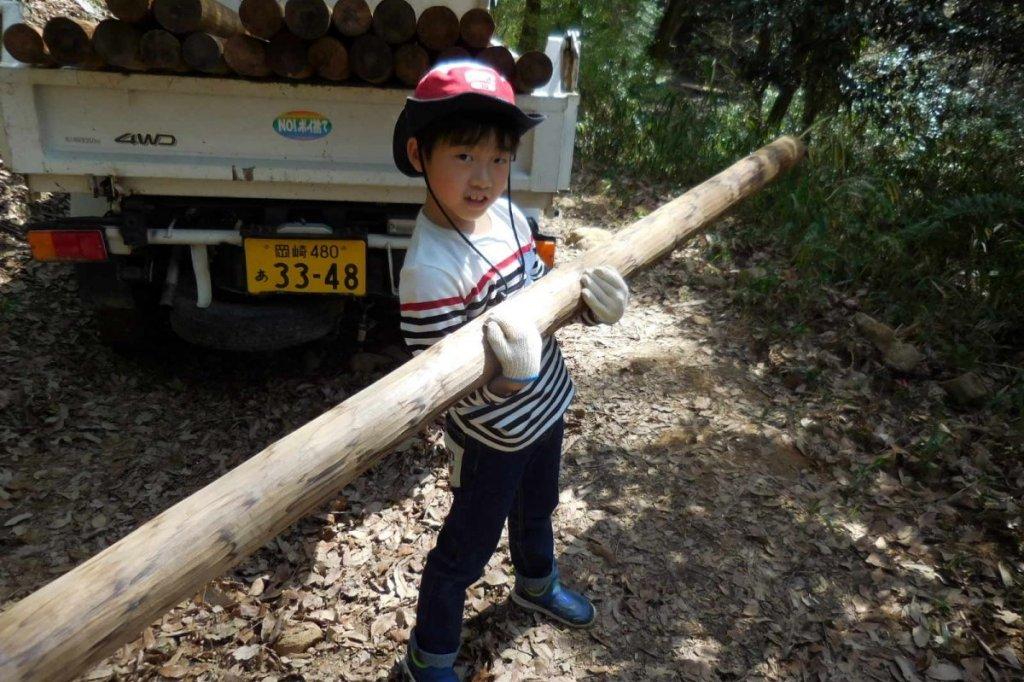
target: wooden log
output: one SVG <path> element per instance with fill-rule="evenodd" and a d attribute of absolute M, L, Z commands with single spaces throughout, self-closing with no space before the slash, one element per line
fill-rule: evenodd
<path fill-rule="evenodd" d="M 43 38 L 51 56 L 58 64 L 66 66 L 77 66 L 85 68 L 99 68 L 104 64 L 92 45 L 92 38 L 96 25 L 95 23 L 64 17 L 55 17 L 48 21 L 43 30 Z"/>
<path fill-rule="evenodd" d="M 139 26 L 124 20 L 111 18 L 101 21 L 97 26 L 93 35 L 93 46 L 97 53 L 109 64 L 122 68 L 137 71 L 147 70 L 147 66 L 141 57 L 140 50 L 141 41 L 145 30 Z"/>
<path fill-rule="evenodd" d="M 293 34 L 305 40 L 315 40 L 327 34 L 331 25 L 332 13 L 325 0 L 287 0 L 285 8 L 285 23 Z"/>
<path fill-rule="evenodd" d="M 147 31 L 142 35 L 139 47 L 139 54 L 143 63 L 152 69 L 179 72 L 185 72 L 189 68 L 183 58 L 181 41 L 173 34 L 166 30 L 157 28 Z"/>
<path fill-rule="evenodd" d="M 242 76 L 252 78 L 263 78 L 269 76 L 272 72 L 267 61 L 267 42 L 243 34 L 230 37 L 226 40 L 224 48 L 224 58 L 231 70 Z"/>
<path fill-rule="evenodd" d="M 284 29 L 271 40 L 267 48 L 267 64 L 274 73 L 281 77 L 299 80 L 308 78 L 313 75 L 314 70 L 309 60 L 309 52 L 310 42 Z"/>
<path fill-rule="evenodd" d="M 308 56 L 309 62 L 319 76 L 328 80 L 341 82 L 348 80 L 350 76 L 350 65 L 348 51 L 342 42 L 333 36 L 324 36 L 316 41 L 309 47 Z"/>
<path fill-rule="evenodd" d="M 395 74 L 402 83 L 410 87 L 415 87 L 430 68 L 431 63 L 430 56 L 426 50 L 417 43 L 413 42 L 399 46 L 394 53 L 394 68 Z"/>
<path fill-rule="evenodd" d="M 447 6 L 439 5 L 428 8 L 421 14 L 417 23 L 416 33 L 420 43 L 431 51 L 442 52 L 456 45 L 460 35 L 460 21 L 458 15 Z"/>
<path fill-rule="evenodd" d="M 495 30 L 495 22 L 490 12 L 481 8 L 475 8 L 466 12 L 462 17 L 460 23 L 460 34 L 463 41 L 468 47 L 479 50 L 488 47 Z"/>
<path fill-rule="evenodd" d="M 226 38 L 246 32 L 237 13 L 215 0 L 153 0 L 152 10 L 159 24 L 172 33 L 185 34 L 200 31 Z"/>
<path fill-rule="evenodd" d="M 512 82 L 515 75 L 517 62 L 511 51 L 507 47 L 501 46 L 489 46 L 476 54 L 475 59 L 491 66 L 500 73 L 508 80 Z"/>
<path fill-rule="evenodd" d="M 553 74 L 553 65 L 551 60 L 545 53 L 537 51 L 530 51 L 522 55 L 516 63 L 515 72 L 512 83 L 516 91 L 521 94 L 531 93 L 536 89 L 545 85 L 549 82 Z"/>
<path fill-rule="evenodd" d="M 439 63 L 449 61 L 458 61 L 471 59 L 472 55 L 466 48 L 456 45 L 440 53 L 437 58 L 436 63 Z"/>
<path fill-rule="evenodd" d="M 391 45 L 403 44 L 413 39 L 416 35 L 417 23 L 415 9 L 405 0 L 382 0 L 377 6 L 373 13 L 373 26 L 375 33 Z"/>
<path fill-rule="evenodd" d="M 185 62 L 189 67 L 208 74 L 218 75 L 227 74 L 230 70 L 223 56 L 226 39 L 203 32 L 196 32 L 187 36 L 182 43 L 182 56 Z"/>
<path fill-rule="evenodd" d="M 68 680 L 133 638 L 163 612 L 198 591 L 203 584 L 238 563 L 297 520 L 333 498 L 341 488 L 380 460 L 387 452 L 468 392 L 486 382 L 500 368 L 488 350 L 483 327 L 491 314 L 477 318 L 372 385 L 282 439 L 145 524 L 89 560 L 0 613 L 0 679 L 27 682 Z M 602 265 L 616 267 L 625 277 L 661 259 L 797 162 L 804 150 L 801 141 L 785 136 L 643 218 L 573 262 L 562 265 L 494 311 L 517 311 L 547 335 L 574 318 L 580 309 L 581 270 Z"/>
<path fill-rule="evenodd" d="M 238 12 L 240 20 L 251 35 L 267 40 L 271 39 L 280 31 L 284 24 L 284 9 L 279 0 L 242 0 Z"/>
<path fill-rule="evenodd" d="M 55 64 L 43 37 L 43 29 L 29 22 L 11 24 L 3 33 L 3 46 L 17 60 L 23 63 L 42 66 L 50 66 Z"/>
<path fill-rule="evenodd" d="M 106 0 L 106 5 L 111 14 L 116 18 L 126 22 L 135 23 L 141 23 L 151 17 L 151 8 L 153 0 Z"/>
<path fill-rule="evenodd" d="M 376 84 L 381 84 L 390 79 L 393 74 L 394 66 L 393 54 L 389 45 L 381 38 L 374 34 L 366 34 L 356 39 L 351 48 L 349 57 L 352 72 L 365 81 Z"/>
<path fill-rule="evenodd" d="M 338 32 L 345 37 L 355 38 L 365 34 L 373 28 L 373 13 L 366 0 L 338 0 L 334 7 L 332 18 L 332 22 Z"/>

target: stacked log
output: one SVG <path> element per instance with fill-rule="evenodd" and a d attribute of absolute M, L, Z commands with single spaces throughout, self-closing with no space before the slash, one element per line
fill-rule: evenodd
<path fill-rule="evenodd" d="M 477 7 L 460 16 L 444 4 L 430 7 L 418 15 L 408 0 L 380 0 L 371 11 L 369 0 L 241 0 L 237 12 L 217 0 L 105 0 L 111 16 L 96 24 L 66 17 L 53 18 L 43 28 L 26 22 L 9 26 L 3 34 L 4 47 L 19 61 L 41 67 L 67 66 L 90 69 L 109 68 L 138 72 L 152 71 L 298 80 L 317 78 L 338 83 L 357 80 L 380 86 L 392 84 L 413 88 L 431 66 L 443 61 L 471 59 L 490 65 L 504 75 L 520 93 L 529 93 L 551 80 L 553 67 L 544 53 L 530 52 L 519 57 L 493 40 L 496 25 L 490 13 Z"/>

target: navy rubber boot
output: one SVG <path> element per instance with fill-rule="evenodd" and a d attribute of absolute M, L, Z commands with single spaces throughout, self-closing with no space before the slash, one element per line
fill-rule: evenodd
<path fill-rule="evenodd" d="M 556 569 L 550 579 L 532 580 L 518 576 L 511 598 L 514 603 L 522 608 L 542 613 L 563 624 L 577 628 L 586 628 L 594 623 L 596 616 L 596 609 L 587 597 L 562 585 Z"/>
<path fill-rule="evenodd" d="M 454 670 L 454 665 L 458 652 L 438 655 L 423 651 L 419 647 L 416 640 L 415 631 L 411 635 L 406 655 L 401 662 L 401 667 L 406 680 L 413 682 L 460 682 Z"/>

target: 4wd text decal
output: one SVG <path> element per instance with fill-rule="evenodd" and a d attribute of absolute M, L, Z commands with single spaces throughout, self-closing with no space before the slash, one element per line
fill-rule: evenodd
<path fill-rule="evenodd" d="M 135 133 L 125 133 L 114 139 L 117 143 L 147 146 L 175 146 L 177 143 L 176 136 L 169 134 Z"/>
<path fill-rule="evenodd" d="M 276 132 L 286 138 L 297 140 L 313 140 L 322 138 L 330 134 L 333 128 L 331 121 L 320 113 L 308 111 L 290 111 L 279 116 L 274 120 L 273 127 Z"/>

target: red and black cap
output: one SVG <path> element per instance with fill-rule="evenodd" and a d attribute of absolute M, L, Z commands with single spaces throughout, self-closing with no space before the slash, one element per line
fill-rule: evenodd
<path fill-rule="evenodd" d="M 457 112 L 479 112 L 507 117 L 509 124 L 522 135 L 545 120 L 544 114 L 527 114 L 515 104 L 515 94 L 512 85 L 492 67 L 473 61 L 454 61 L 440 64 L 429 71 L 419 82 L 412 97 L 407 98 L 406 104 L 395 126 L 393 145 L 393 155 L 396 166 L 408 177 L 422 177 L 409 161 L 407 153 L 407 141 L 436 120 Z"/>

